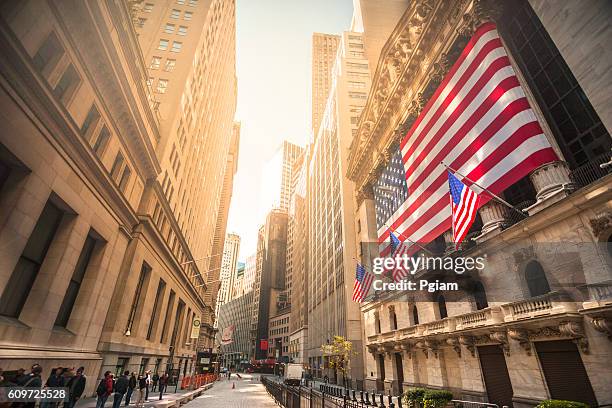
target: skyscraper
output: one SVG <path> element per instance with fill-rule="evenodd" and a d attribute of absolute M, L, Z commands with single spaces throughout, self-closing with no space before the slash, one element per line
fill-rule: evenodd
<path fill-rule="evenodd" d="M 240 246 L 240 236 L 231 233 L 226 235 L 223 251 L 220 270 L 220 288 L 218 292 L 216 306 L 216 314 L 217 316 L 219 307 L 230 300 L 235 282 L 238 263 L 238 258 Z"/>
<path fill-rule="evenodd" d="M 261 194 L 263 200 L 261 209 L 266 216 L 270 210 L 275 209 L 288 210 L 292 188 L 293 170 L 293 166 L 295 161 L 303 151 L 304 148 L 284 140 L 272 157 L 265 165 L 263 171 L 262 191 Z"/>
<path fill-rule="evenodd" d="M 332 79 L 331 72 L 336 56 L 337 48 L 341 37 L 337 35 L 318 33 L 313 33 L 312 42 L 312 128 L 314 137 L 316 137 L 325 109 L 326 102 L 329 95 Z"/>
<path fill-rule="evenodd" d="M 307 198 L 308 202 L 308 322 L 318 322 L 308 328 L 308 351 L 309 363 L 318 377 L 327 374 L 331 377 L 338 374 L 335 370 L 324 371 L 327 364 L 320 347 L 336 335 L 343 336 L 352 343 L 355 350 L 360 350 L 362 346 L 360 313 L 358 305 L 350 300 L 355 267 L 355 236 L 353 183 L 345 177 L 349 147 L 370 87 L 369 65 L 363 51 L 362 34 L 354 32 L 344 32 L 332 71 L 332 83 L 323 119 L 312 148 L 309 168 Z M 349 376 L 354 380 L 361 381 L 363 377 L 363 361 L 360 355 L 352 360 Z"/>

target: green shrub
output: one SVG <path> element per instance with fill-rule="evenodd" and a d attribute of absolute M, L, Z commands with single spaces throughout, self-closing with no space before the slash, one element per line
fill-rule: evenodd
<path fill-rule="evenodd" d="M 562 400 L 544 400 L 537 405 L 536 408 L 589 408 L 589 405 L 584 403 L 572 401 Z"/>
<path fill-rule="evenodd" d="M 441 408 L 447 405 L 452 399 L 453 395 L 450 391 L 444 390 L 427 390 L 423 396 L 424 408 Z"/>
<path fill-rule="evenodd" d="M 424 396 L 427 391 L 427 389 L 423 388 L 412 388 L 414 389 L 410 389 L 404 394 L 404 398 L 408 401 L 418 402 L 422 402 Z"/>

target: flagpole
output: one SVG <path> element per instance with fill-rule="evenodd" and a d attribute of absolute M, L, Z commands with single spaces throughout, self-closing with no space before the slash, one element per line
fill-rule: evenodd
<path fill-rule="evenodd" d="M 392 232 L 396 232 L 399 236 L 403 237 L 405 241 L 408 241 L 417 246 L 421 249 L 426 252 L 430 255 L 432 255 L 432 252 L 424 247 L 420 244 L 417 242 L 413 241 L 408 238 L 403 234 L 400 232 L 399 232 L 392 227 L 387 224 L 382 224 L 385 226 Z"/>
<path fill-rule="evenodd" d="M 456 170 L 447 165 L 442 161 L 441 164 L 454 173 L 458 175 L 472 184 L 478 187 L 488 194 L 494 199 L 503 204 L 509 208 L 520 214 L 526 218 L 529 216 L 520 210 L 486 188 L 485 188 L 478 184 L 474 181 L 460 173 Z"/>

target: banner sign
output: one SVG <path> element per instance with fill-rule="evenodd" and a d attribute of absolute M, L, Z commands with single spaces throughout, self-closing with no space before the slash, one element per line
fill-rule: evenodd
<path fill-rule="evenodd" d="M 193 320 L 191 333 L 190 338 L 193 339 L 198 339 L 200 334 L 200 329 L 201 323 L 200 318 L 196 317 Z"/>

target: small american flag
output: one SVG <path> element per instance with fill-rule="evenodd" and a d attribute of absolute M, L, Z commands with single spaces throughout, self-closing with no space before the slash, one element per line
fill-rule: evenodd
<path fill-rule="evenodd" d="M 395 258 L 400 258 L 405 255 L 409 255 L 408 250 L 410 246 L 403 243 L 400 240 L 393 231 L 390 231 L 391 256 Z M 394 282 L 399 282 L 404 279 L 410 274 L 409 270 L 404 269 L 402 265 L 396 265 L 395 269 L 392 272 L 392 277 Z"/>
<path fill-rule="evenodd" d="M 449 171 L 448 177 L 450 192 L 450 200 L 452 216 L 452 221 L 453 241 L 457 249 L 469 230 L 475 219 L 477 214 L 479 197 L 475 192 L 460 181 Z"/>
<path fill-rule="evenodd" d="M 353 290 L 352 300 L 360 303 L 364 300 L 368 293 L 373 281 L 374 277 L 372 274 L 366 271 L 364 266 L 357 262 L 356 271 L 356 276 L 354 285 Z"/>

